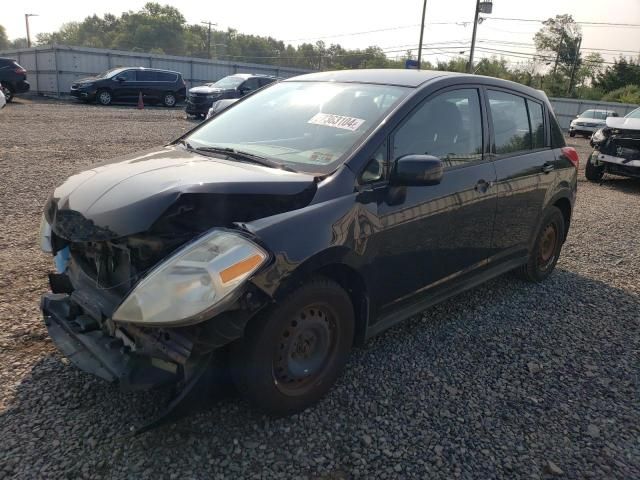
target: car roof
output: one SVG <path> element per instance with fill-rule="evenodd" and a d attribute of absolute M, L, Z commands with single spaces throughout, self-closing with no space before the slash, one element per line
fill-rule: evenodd
<path fill-rule="evenodd" d="M 175 74 L 179 75 L 183 75 L 180 72 L 169 70 L 155 68 L 139 67 L 119 67 L 112 69 L 115 70 L 119 69 L 122 70 L 132 70 L 151 71 L 162 72 Z"/>
<path fill-rule="evenodd" d="M 298 76 L 287 79 L 284 81 L 311 81 L 332 82 L 363 83 L 384 84 L 410 87 L 414 88 L 434 78 L 444 76 L 463 75 L 458 73 L 428 70 L 396 69 L 361 69 L 357 70 L 346 70 L 317 72 Z"/>
<path fill-rule="evenodd" d="M 289 78 L 283 81 L 307 81 L 330 82 L 363 83 L 400 86 L 412 88 L 418 88 L 424 84 L 450 78 L 456 78 L 465 82 L 505 88 L 514 90 L 547 103 L 548 99 L 544 92 L 522 84 L 489 76 L 443 71 L 404 69 L 361 69 L 359 70 L 343 70 L 311 73 Z"/>
<path fill-rule="evenodd" d="M 13 58 L 4 57 L 0 57 L 0 61 L 7 62 L 15 62 L 17 61 Z"/>
<path fill-rule="evenodd" d="M 271 78 L 276 79 L 277 77 L 269 75 L 263 74 L 258 74 L 242 73 L 238 73 L 236 74 L 228 75 L 232 77 L 237 77 L 244 78 L 246 79 L 255 77 L 262 78 Z"/>

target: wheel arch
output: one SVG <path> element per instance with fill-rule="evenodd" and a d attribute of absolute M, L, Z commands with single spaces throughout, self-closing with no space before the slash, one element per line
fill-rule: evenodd
<path fill-rule="evenodd" d="M 331 251 L 326 251 L 322 254 L 313 257 L 301 264 L 279 285 L 272 295 L 274 301 L 282 300 L 292 291 L 312 278 L 319 276 L 332 280 L 342 287 L 348 294 L 354 310 L 355 330 L 354 343 L 360 345 L 365 341 L 370 311 L 370 303 L 367 285 L 364 277 L 355 266 L 348 263 L 341 248 Z"/>
<path fill-rule="evenodd" d="M 561 212 L 563 216 L 565 229 L 564 230 L 564 240 L 566 240 L 568 233 L 570 225 L 572 212 L 572 206 L 570 201 L 566 196 L 561 196 L 553 201 L 553 206 L 557 207 Z"/>

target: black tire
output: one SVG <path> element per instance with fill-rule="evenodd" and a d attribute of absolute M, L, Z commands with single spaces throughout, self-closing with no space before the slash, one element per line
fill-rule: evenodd
<path fill-rule="evenodd" d="M 163 95 L 162 100 L 162 102 L 165 107 L 172 108 L 177 104 L 177 99 L 175 95 L 171 92 L 167 92 Z"/>
<path fill-rule="evenodd" d="M 113 96 L 111 92 L 108 90 L 99 90 L 96 95 L 96 100 L 100 105 L 107 106 L 111 104 L 113 100 Z"/>
<path fill-rule="evenodd" d="M 5 99 L 7 103 L 11 103 L 13 101 L 14 97 L 14 93 L 12 89 L 6 85 L 3 84 L 2 87 L 3 94 L 5 95 Z"/>
<path fill-rule="evenodd" d="M 575 138 L 575 132 L 569 132 L 569 136 L 573 138 L 574 136 Z"/>
<path fill-rule="evenodd" d="M 336 381 L 346 362 L 353 342 L 354 330 L 354 312 L 349 296 L 337 283 L 325 278 L 316 278 L 303 285 L 248 324 L 243 338 L 232 346 L 230 367 L 233 380 L 241 394 L 260 410 L 275 416 L 289 415 L 307 408 L 321 399 Z"/>
<path fill-rule="evenodd" d="M 594 151 L 587 160 L 585 167 L 585 176 L 587 180 L 598 183 L 601 181 L 604 174 L 604 166 L 597 166 L 592 163 L 592 158 L 598 154 Z"/>
<path fill-rule="evenodd" d="M 553 206 L 548 208 L 544 215 L 537 232 L 533 249 L 530 254 L 527 263 L 521 267 L 518 271 L 519 276 L 525 280 L 532 282 L 540 282 L 546 279 L 553 271 L 559 258 L 560 253 L 565 237 L 565 223 L 564 218 L 560 210 L 557 207 Z"/>

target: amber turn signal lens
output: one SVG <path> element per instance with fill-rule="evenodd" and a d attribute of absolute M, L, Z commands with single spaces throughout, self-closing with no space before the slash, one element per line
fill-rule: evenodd
<path fill-rule="evenodd" d="M 262 262 L 263 258 L 259 255 L 256 254 L 241 261 L 225 269 L 220 272 L 220 277 L 223 283 L 227 283 L 232 281 L 236 278 L 250 271 Z"/>

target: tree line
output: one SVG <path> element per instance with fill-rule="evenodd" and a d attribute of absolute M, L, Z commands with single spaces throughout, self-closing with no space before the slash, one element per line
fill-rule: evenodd
<path fill-rule="evenodd" d="M 124 12 L 119 16 L 111 14 L 89 16 L 82 21 L 65 23 L 58 31 L 38 34 L 35 43 L 39 45 L 58 44 L 218 59 L 321 70 L 371 68 L 404 68 L 406 59 L 415 59 L 415 51 L 410 50 L 395 58 L 389 58 L 380 46 L 370 46 L 364 49 L 347 49 L 338 44 L 327 45 L 322 41 L 293 46 L 275 38 L 241 33 L 234 29 L 224 31 L 212 29 L 210 35 L 208 25 L 190 24 L 176 7 L 149 2 L 141 10 Z M 514 64 L 503 57 L 494 56 L 482 59 L 474 65 L 474 73 L 508 79 L 544 90 L 550 96 L 559 96 L 640 104 L 640 59 L 622 57 L 607 63 L 596 50 L 585 55 L 581 49 L 582 33 L 580 27 L 570 15 L 558 15 L 544 22 L 541 29 L 534 36 L 535 54 L 521 54 L 519 62 Z M 421 68 L 462 72 L 468 69 L 467 58 L 455 56 L 449 60 L 434 63 L 424 62 Z M 26 47 L 26 39 L 8 40 L 4 29 L 0 24 L 0 49 Z"/>

